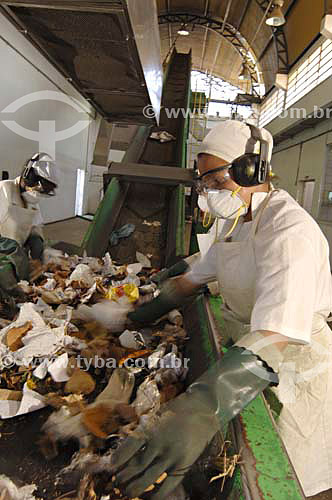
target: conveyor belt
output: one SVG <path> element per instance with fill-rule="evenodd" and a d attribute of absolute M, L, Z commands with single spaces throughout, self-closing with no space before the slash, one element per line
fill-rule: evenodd
<path fill-rule="evenodd" d="M 104 254 L 107 249 L 111 250 L 112 257 L 119 262 L 126 262 L 135 260 L 136 251 L 152 254 L 153 265 L 158 268 L 171 263 L 184 254 L 184 191 L 182 186 L 165 186 L 140 183 L 126 183 L 117 181 L 110 175 L 105 175 L 106 194 L 83 244 L 89 255 L 99 256 Z M 185 166 L 186 132 L 186 119 L 181 112 L 177 118 L 169 118 L 166 113 L 165 108 L 170 109 L 186 108 L 189 100 L 191 61 L 191 54 L 179 54 L 174 50 L 170 61 L 162 97 L 162 109 L 159 126 L 146 130 L 145 138 L 141 131 L 142 151 L 136 151 L 136 159 L 133 161 L 132 146 L 123 159 L 123 164 L 134 161 L 138 164 L 158 165 L 179 168 Z M 129 223 L 135 224 L 135 231 L 130 238 L 121 240 L 117 246 L 109 248 L 108 241 L 111 231 Z M 166 131 L 176 137 L 173 141 L 164 143 L 151 139 L 147 139 L 151 132 Z M 114 205 L 121 207 L 114 214 Z"/>

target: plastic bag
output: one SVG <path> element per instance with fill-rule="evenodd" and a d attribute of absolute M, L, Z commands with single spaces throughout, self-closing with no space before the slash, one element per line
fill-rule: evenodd
<path fill-rule="evenodd" d="M 134 232 L 136 228 L 134 224 L 126 224 L 119 229 L 118 229 L 112 232 L 109 240 L 111 246 L 116 246 L 119 242 L 120 239 L 128 237 Z"/>
<path fill-rule="evenodd" d="M 116 302 L 108 300 L 103 301 L 94 305 L 91 307 L 84 305 L 79 306 L 75 312 L 74 317 L 77 319 L 81 319 L 84 321 L 95 321 L 101 324 L 111 332 L 115 332 L 116 333 L 124 331 L 127 319 L 127 315 L 129 311 L 133 310 L 133 307 L 130 303 L 127 297 L 123 297 Z"/>
<path fill-rule="evenodd" d="M 133 284 L 125 284 L 115 287 L 110 287 L 106 295 L 106 298 L 110 300 L 118 302 L 120 298 L 125 297 L 123 296 L 127 297 L 130 303 L 133 303 L 137 301 L 139 297 L 139 291 L 137 286 Z"/>

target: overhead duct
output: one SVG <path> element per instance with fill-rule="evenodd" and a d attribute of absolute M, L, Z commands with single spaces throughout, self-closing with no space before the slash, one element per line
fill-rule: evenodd
<path fill-rule="evenodd" d="M 76 88 L 102 115 L 106 120 L 114 122 L 141 123 L 153 124 L 153 119 L 144 117 L 143 112 L 144 106 L 153 106 L 155 120 L 159 120 L 162 85 L 162 70 L 160 56 L 160 39 L 155 0 L 140 0 L 139 5 L 136 0 L 82 1 L 74 0 L 69 1 L 25 0 L 12 2 L 0 0 L 0 9 L 16 26 Z"/>

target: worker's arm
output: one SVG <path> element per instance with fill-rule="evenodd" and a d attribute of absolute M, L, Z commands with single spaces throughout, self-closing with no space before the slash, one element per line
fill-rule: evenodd
<path fill-rule="evenodd" d="M 44 242 L 43 238 L 40 233 L 36 231 L 32 231 L 30 235 L 25 244 L 25 246 L 30 253 L 30 256 L 32 260 L 37 260 L 41 262 L 43 260 L 44 246 Z"/>
<path fill-rule="evenodd" d="M 155 489 L 151 497 L 152 500 L 164 500 L 183 479 L 184 475 L 199 457 L 217 432 L 221 431 L 225 436 L 228 422 L 253 400 L 259 393 L 272 383 L 276 385 L 278 381 L 278 375 L 264 358 L 238 346 L 230 348 L 223 358 L 206 372 L 182 394 L 163 408 L 159 420 L 153 418 L 150 425 L 142 425 L 114 452 L 112 473 L 116 473 L 116 480 L 118 484 L 130 498 L 139 496 L 166 471 L 168 476 L 159 489 Z M 282 355 L 275 344 L 269 343 L 269 357 L 276 366 Z M 261 338 L 269 337 L 274 332 L 263 332 Z M 283 345 L 283 339 L 278 336 L 277 340 Z"/>
<path fill-rule="evenodd" d="M 156 320 L 174 309 L 181 307 L 185 299 L 195 294 L 199 290 L 200 285 L 195 284 L 188 280 L 185 275 L 179 277 L 170 279 L 162 284 L 160 294 L 154 299 L 152 301 L 142 305 L 134 311 L 128 314 L 128 318 L 132 321 L 140 323 L 154 322 Z"/>
<path fill-rule="evenodd" d="M 141 306 L 133 312 L 127 314 L 130 320 L 141 323 L 152 322 L 166 314 L 173 309 L 181 307 L 186 298 L 194 295 L 200 289 L 202 285 L 216 280 L 216 250 L 214 246 L 207 252 L 204 258 L 199 259 L 189 268 L 187 273 L 176 278 L 170 279 L 166 281 L 162 284 L 159 296 L 150 302 Z"/>

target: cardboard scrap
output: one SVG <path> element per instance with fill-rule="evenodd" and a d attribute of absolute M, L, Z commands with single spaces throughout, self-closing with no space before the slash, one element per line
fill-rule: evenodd
<path fill-rule="evenodd" d="M 7 333 L 7 344 L 8 348 L 12 351 L 16 351 L 23 346 L 22 338 L 26 335 L 26 333 L 32 329 L 32 324 L 30 320 L 23 325 L 19 327 L 14 327 L 10 329 Z"/>

